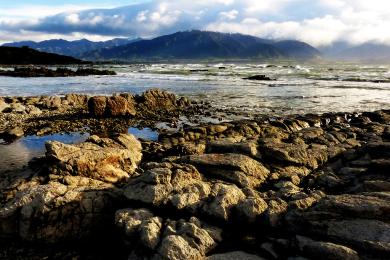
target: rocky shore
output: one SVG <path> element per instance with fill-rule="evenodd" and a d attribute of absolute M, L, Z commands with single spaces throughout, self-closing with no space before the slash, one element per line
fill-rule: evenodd
<path fill-rule="evenodd" d="M 213 111 L 208 106 L 158 90 L 152 90 L 137 96 L 124 94 L 107 97 L 89 97 L 82 95 L 68 95 L 64 97 L 3 98 L 0 102 L 1 138 L 10 140 L 28 134 L 45 134 L 60 131 L 83 130 L 92 132 L 90 138 L 81 144 L 47 143 L 45 156 L 34 160 L 25 168 L 0 174 L 0 258 L 49 259 L 314 259 L 389 259 L 390 248 L 390 111 L 296 115 L 285 117 L 258 117 L 254 119 L 182 126 L 173 131 L 160 131 L 159 141 L 140 140 L 122 130 L 131 122 L 150 125 L 163 121 L 173 123 L 182 116 L 198 116 Z"/>

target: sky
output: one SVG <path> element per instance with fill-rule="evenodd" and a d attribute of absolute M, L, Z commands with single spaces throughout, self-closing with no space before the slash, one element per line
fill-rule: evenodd
<path fill-rule="evenodd" d="M 114 1 L 104 0 L 58 0 L 54 1 L 30 0 L 0 0 L 0 43 L 15 41 L 30 40 L 38 41 L 61 38 L 69 40 L 74 40 L 84 38 L 95 41 L 106 40 L 118 37 L 136 38 L 137 37 L 150 38 L 179 31 L 195 29 L 234 33 L 243 33 L 271 39 L 294 39 L 304 41 L 317 47 L 329 46 L 340 41 L 344 41 L 354 45 L 370 42 L 390 45 L 390 0 L 384 0 L 203 0 L 118 0 Z"/>

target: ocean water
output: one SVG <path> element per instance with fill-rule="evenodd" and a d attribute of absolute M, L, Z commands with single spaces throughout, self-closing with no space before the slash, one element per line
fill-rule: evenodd
<path fill-rule="evenodd" d="M 266 114 L 278 114 L 339 112 L 364 111 L 390 108 L 390 65 L 368 65 L 344 63 L 301 64 L 292 62 L 257 64 L 152 64 L 100 66 L 115 71 L 119 74 L 115 76 L 100 76 L 57 78 L 20 78 L 2 77 L 0 81 L 0 96 L 63 95 L 67 93 L 84 93 L 93 95 L 100 94 L 108 95 L 113 93 L 130 92 L 138 94 L 150 88 L 161 88 L 197 100 L 209 102 L 218 108 L 235 109 L 246 112 Z M 242 78 L 258 74 L 265 75 L 276 80 L 272 81 L 250 81 Z"/>

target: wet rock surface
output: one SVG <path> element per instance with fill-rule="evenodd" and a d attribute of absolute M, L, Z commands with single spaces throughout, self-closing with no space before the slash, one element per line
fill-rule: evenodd
<path fill-rule="evenodd" d="M 9 258 L 22 255 L 25 259 L 48 258 L 64 259 L 71 257 L 134 259 L 388 259 L 390 248 L 390 110 L 358 114 L 343 114 L 305 115 L 284 117 L 259 117 L 254 119 L 188 126 L 160 133 L 158 141 L 140 141 L 131 135 L 119 133 L 104 137 L 92 136 L 81 144 L 69 145 L 49 141 L 45 157 L 32 161 L 29 167 L 0 175 L 0 237 L 4 243 L 0 247 L 0 257 Z M 158 111 L 170 116 L 179 114 L 186 107 L 192 107 L 191 102 L 158 90 L 148 92 L 141 96 L 125 95 L 95 98 L 91 110 L 91 99 L 84 96 L 72 96 L 53 98 L 2 99 L 6 106 L 3 118 L 29 116 L 26 110 L 11 104 L 33 105 L 44 112 L 68 113 L 67 103 L 83 111 L 90 121 L 124 123 L 128 118 L 161 118 Z M 1 130 L 9 131 L 18 126 L 5 119 Z M 32 124 L 23 131 L 34 128 Z M 130 106 L 136 113 L 129 113 Z M 54 254 L 52 248 L 59 248 Z"/>

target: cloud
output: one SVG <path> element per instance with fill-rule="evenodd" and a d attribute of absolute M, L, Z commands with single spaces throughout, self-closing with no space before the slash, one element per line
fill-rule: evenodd
<path fill-rule="evenodd" d="M 60 35 L 69 38 L 80 36 L 88 38 L 105 38 L 122 36 L 129 37 L 151 37 L 175 32 L 181 30 L 202 29 L 226 32 L 239 32 L 266 38 L 281 39 L 291 38 L 308 42 L 316 46 L 329 45 L 337 41 L 347 41 L 353 44 L 368 42 L 376 42 L 390 45 L 390 0 L 321 0 L 317 1 L 307 0 L 217 0 L 155 0 L 155 1 L 114 8 L 108 8 L 92 9 L 86 6 L 77 8 L 70 6 L 59 7 L 42 9 L 43 18 L 35 14 L 25 18 L 18 16 L 15 11 L 6 16 L 2 15 L 6 11 L 0 11 L 0 41 L 24 38 L 30 34 L 32 39 L 42 38 L 42 34 L 49 39 Z M 28 8 L 35 8 L 26 6 L 26 13 Z"/>

